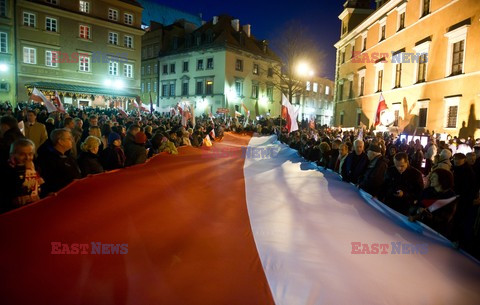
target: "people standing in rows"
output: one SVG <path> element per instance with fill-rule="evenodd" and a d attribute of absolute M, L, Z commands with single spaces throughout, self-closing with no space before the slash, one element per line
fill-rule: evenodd
<path fill-rule="evenodd" d="M 384 177 L 388 166 L 387 162 L 381 153 L 381 149 L 379 145 L 375 144 L 370 144 L 367 151 L 367 156 L 369 160 L 369 163 L 364 174 L 360 177 L 358 186 L 365 191 L 374 197 L 377 197 L 384 182 Z"/>
<path fill-rule="evenodd" d="M 122 147 L 121 137 L 117 132 L 113 132 L 109 134 L 108 140 L 108 144 L 107 148 L 100 152 L 100 160 L 102 167 L 106 170 L 113 170 L 123 168 L 125 165 L 126 156 Z"/>
<path fill-rule="evenodd" d="M 81 152 L 78 158 L 77 162 L 81 172 L 83 178 L 88 175 L 95 174 L 105 172 L 100 162 L 98 154 L 101 143 L 100 139 L 94 136 L 88 136 L 85 140 L 81 145 Z"/>
<path fill-rule="evenodd" d="M 35 110 L 27 110 L 27 121 L 25 124 L 25 137 L 29 139 L 34 143 L 36 148 L 40 147 L 48 138 L 47 131 L 45 125 L 41 123 L 37 122 L 37 116 Z"/>
<path fill-rule="evenodd" d="M 358 139 L 353 142 L 353 151 L 349 153 L 344 163 L 342 172 L 342 176 L 343 180 L 351 183 L 358 184 L 360 176 L 364 173 L 369 161 L 367 156 L 364 151 L 364 144 L 363 140 Z"/>

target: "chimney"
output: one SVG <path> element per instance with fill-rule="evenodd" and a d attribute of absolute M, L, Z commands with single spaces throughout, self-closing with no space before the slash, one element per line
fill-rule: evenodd
<path fill-rule="evenodd" d="M 267 53 L 268 43 L 266 40 L 262 40 L 262 49 L 264 53 Z"/>
<path fill-rule="evenodd" d="M 251 33 L 251 25 L 249 24 L 245 24 L 247 25 L 243 25 L 243 30 L 247 36 L 248 37 L 250 37 Z"/>
<path fill-rule="evenodd" d="M 212 20 L 213 25 L 216 25 L 218 22 L 218 16 L 213 16 L 213 22 Z"/>
<path fill-rule="evenodd" d="M 239 30 L 239 28 L 240 24 L 239 19 L 233 19 L 231 22 L 231 24 L 235 31 L 238 32 Z"/>

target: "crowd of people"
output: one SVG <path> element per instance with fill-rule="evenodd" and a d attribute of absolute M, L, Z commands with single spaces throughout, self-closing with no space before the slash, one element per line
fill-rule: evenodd
<path fill-rule="evenodd" d="M 225 130 L 244 131 L 244 123 L 236 118 L 217 118 L 205 115 L 184 123 L 179 115 L 173 116 L 169 114 L 132 112 L 128 114 L 117 109 L 81 108 L 69 107 L 65 113 L 58 112 L 48 113 L 44 107 L 37 103 L 25 104 L 20 103 L 14 108 L 7 104 L 0 104 L 0 180 L 0 214 L 36 201 L 58 191 L 77 179 L 91 175 L 144 163 L 153 156 L 162 152 L 177 154 L 179 146 L 212 146 L 211 142 L 222 138 Z M 251 126 L 245 126 L 248 131 Z"/>
<path fill-rule="evenodd" d="M 297 150 L 306 159 L 340 174 L 343 180 L 354 184 L 395 210 L 409 217 L 410 221 L 421 221 L 451 240 L 457 245 L 478 257 L 480 256 L 480 212 L 479 208 L 480 174 L 480 140 L 451 138 L 447 143 L 430 134 L 428 143 L 424 148 L 418 139 L 409 143 L 392 134 L 357 131 L 343 131 L 326 127 L 312 128 L 304 121 L 300 130 L 290 133 L 285 129 L 285 121 L 278 118 L 261 118 L 255 122 L 244 122 L 237 117 L 203 115 L 185 123 L 179 115 L 133 112 L 129 114 L 116 109 L 82 108 L 69 107 L 66 112 L 48 113 L 44 107 L 38 104 L 20 104 L 16 108 L 0 103 L 0 171 L 1 212 L 5 212 L 36 201 L 58 191 L 77 179 L 91 175 L 144 163 L 149 158 L 161 152 L 177 154 L 180 146 L 210 146 L 214 138 L 221 139 L 225 131 L 254 132 L 265 135 L 276 134 L 282 142 Z"/>
<path fill-rule="evenodd" d="M 480 185 L 480 138 L 475 142 L 472 138 L 464 139 L 452 138 L 448 141 L 441 141 L 435 134 L 429 135 L 429 142 L 424 148 L 418 139 L 406 144 L 406 140 L 389 133 L 368 133 L 361 131 L 344 131 L 326 128 L 319 130 L 304 128 L 289 134 L 284 131 L 280 136 L 280 140 L 298 151 L 303 157 L 339 174 L 345 182 L 352 183 L 393 209 L 405 215 L 412 221 L 421 221 L 452 241 L 455 245 L 480 258 L 480 201 L 479 197 Z"/>

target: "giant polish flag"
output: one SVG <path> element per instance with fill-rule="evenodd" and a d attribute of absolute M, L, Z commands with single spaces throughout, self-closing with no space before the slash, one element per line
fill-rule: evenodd
<path fill-rule="evenodd" d="M 419 223 L 413 223 L 340 179 L 333 173 L 319 170 L 316 165 L 301 159 L 296 151 L 276 142 L 275 137 L 252 137 L 226 133 L 223 142 L 217 142 L 208 150 L 181 146 L 178 155 L 160 154 L 144 164 L 85 178 L 75 182 L 51 197 L 0 216 L 0 262 L 0 304 L 198 304 L 202 305 L 251 304 L 480 304 L 480 264 L 455 248 L 445 239 Z"/>
<path fill-rule="evenodd" d="M 380 94 L 379 103 L 377 107 L 375 119 L 374 126 L 376 126 L 380 124 L 381 122 L 381 118 L 382 112 L 388 109 L 384 98 L 382 93 Z"/>
<path fill-rule="evenodd" d="M 298 130 L 298 125 L 297 118 L 299 110 L 294 107 L 289 101 L 283 93 L 282 96 L 282 117 L 287 119 L 287 123 L 286 127 L 289 133 Z"/>

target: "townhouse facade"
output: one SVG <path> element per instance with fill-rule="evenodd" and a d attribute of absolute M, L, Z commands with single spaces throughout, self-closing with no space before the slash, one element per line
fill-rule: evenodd
<path fill-rule="evenodd" d="M 401 133 L 438 133 L 467 136 L 479 136 L 480 98 L 480 89 L 477 85 L 480 80 L 480 62 L 477 58 L 480 50 L 480 2 L 476 0 L 399 0 L 377 1 L 375 9 L 371 7 L 371 2 L 367 0 L 351 0 L 344 3 L 344 10 L 339 17 L 341 21 L 341 38 L 335 45 L 337 53 L 335 88 L 335 125 L 344 127 L 373 126 L 381 94 L 389 109 L 385 112 L 386 118 L 381 120 L 380 129 Z"/>
<path fill-rule="evenodd" d="M 17 0 L 15 21 L 17 57 L 17 98 L 22 102 L 28 100 L 29 94 L 34 87 L 44 92 L 48 99 L 57 90 L 65 103 L 77 106 L 97 106 L 106 107 L 121 106 L 126 107 L 140 92 L 141 42 L 141 38 L 144 33 L 141 29 L 142 7 L 134 0 L 76 0 L 72 1 L 60 0 Z"/>
<path fill-rule="evenodd" d="M 180 30 L 173 28 L 165 35 L 158 60 L 158 88 L 154 89 L 159 93 L 157 109 L 162 112 L 167 112 L 179 102 L 187 101 L 194 105 L 197 116 L 203 113 L 214 113 L 218 111 L 227 111 L 233 115 L 236 111 L 246 115 L 249 110 L 251 119 L 261 115 L 279 116 L 280 112 L 281 92 L 274 88 L 276 80 L 273 74 L 273 67 L 280 65 L 280 59 L 269 49 L 266 41 L 255 39 L 251 33 L 251 25 L 240 26 L 240 21 L 229 16 L 222 16 L 214 16 L 212 20 L 192 31 L 184 29 Z M 144 87 L 144 94 L 149 94 L 148 87 L 152 92 L 152 85 L 147 83 Z"/>
<path fill-rule="evenodd" d="M 13 0 L 0 0 L 0 101 L 8 101 L 14 104 L 16 87 L 15 68 L 16 68 L 15 61 L 15 48 L 14 21 L 14 4 Z"/>
<path fill-rule="evenodd" d="M 318 77 L 313 77 L 308 81 L 306 82 L 305 91 L 300 95 L 294 96 L 292 101 L 294 105 L 299 105 L 300 109 L 299 114 L 299 120 L 303 119 L 307 120 L 313 118 L 317 124 L 331 126 L 333 123 L 334 115 L 334 93 L 333 95 L 334 82 L 330 79 Z"/>

